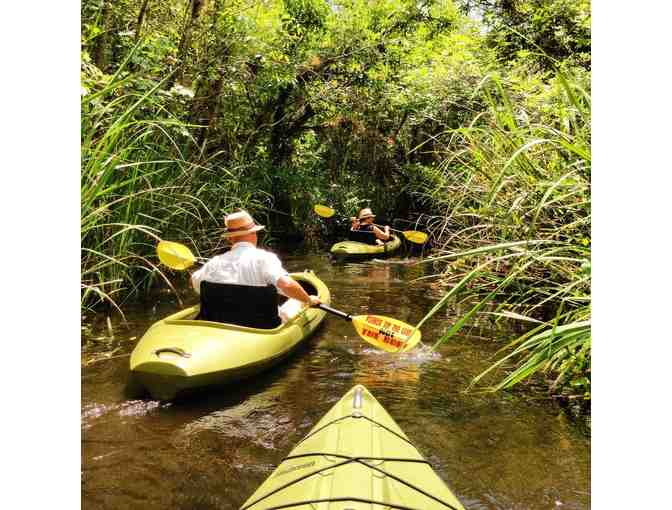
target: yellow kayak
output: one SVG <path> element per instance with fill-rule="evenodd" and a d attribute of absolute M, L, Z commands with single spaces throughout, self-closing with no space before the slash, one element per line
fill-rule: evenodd
<path fill-rule="evenodd" d="M 416 510 L 465 510 L 460 502 L 386 411 L 364 386 L 358 384 L 348 392 L 310 431 L 239 510 L 265 510 L 280 509 L 309 510 L 380 510 L 393 509 Z"/>
<path fill-rule="evenodd" d="M 160 400 L 170 400 L 188 391 L 213 385 L 228 383 L 252 376 L 280 362 L 294 351 L 321 323 L 327 313 L 317 308 L 305 308 L 298 315 L 274 329 L 260 329 L 208 321 L 196 320 L 201 307 L 197 305 L 178 312 L 153 324 L 134 348 L 130 360 L 131 381 L 134 386 L 139 385 L 150 393 L 153 398 Z M 330 292 L 324 283 L 311 271 L 291 274 L 310 294 L 317 294 L 324 304 L 330 304 Z"/>
<path fill-rule="evenodd" d="M 379 245 L 373 245 L 355 241 L 348 240 L 339 242 L 335 244 L 331 247 L 330 252 L 334 257 L 341 259 L 361 259 L 386 256 L 398 250 L 401 245 L 401 241 L 398 236 L 392 235 L 390 240 L 383 244 Z"/>

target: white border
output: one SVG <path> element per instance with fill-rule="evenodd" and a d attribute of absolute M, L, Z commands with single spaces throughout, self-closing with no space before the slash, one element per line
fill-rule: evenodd
<path fill-rule="evenodd" d="M 2 230 L 5 276 L 2 287 L 6 308 L 2 339 L 3 400 L 2 404 L 3 474 L 2 506 L 6 508 L 80 507 L 80 320 L 79 297 L 80 260 L 79 249 L 79 20 L 79 2 L 40 2 L 36 4 L 3 3 L 3 29 L 0 33 L 3 57 L 0 93 L 3 100 L 2 132 L 3 168 Z"/>
<path fill-rule="evenodd" d="M 671 328 L 665 319 L 670 316 L 670 288 L 669 246 L 672 194 L 670 151 L 672 144 L 670 105 L 670 36 L 672 29 L 669 2 L 635 2 L 593 1 L 593 247 L 593 348 L 592 506 L 596 509 L 619 508 L 665 508 L 670 506 L 668 494 L 670 452 L 669 385 Z"/>

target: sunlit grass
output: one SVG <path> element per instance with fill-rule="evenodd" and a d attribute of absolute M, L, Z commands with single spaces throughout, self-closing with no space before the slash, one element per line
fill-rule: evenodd
<path fill-rule="evenodd" d="M 189 134 L 184 124 L 170 114 L 155 98 L 161 82 L 157 83 L 142 94 L 125 90 L 129 80 L 122 67 L 94 92 L 82 98 L 81 237 L 81 302 L 85 309 L 106 303 L 121 314 L 120 299 L 151 284 L 158 276 L 170 285 L 170 280 L 162 271 L 153 255 L 156 243 L 164 236 L 182 237 L 186 227 L 216 222 L 216 218 L 199 195 L 204 187 L 194 187 L 195 176 L 202 166 L 187 161 L 183 152 L 186 140 L 178 140 L 177 132 Z"/>
<path fill-rule="evenodd" d="M 434 347 L 448 340 L 479 314 L 495 306 L 497 320 L 514 320 L 539 323 L 530 332 L 510 342 L 504 349 L 507 354 L 474 380 L 473 384 L 482 382 L 484 376 L 497 368 L 504 368 L 510 373 L 489 388 L 493 390 L 508 388 L 539 372 L 553 373 L 552 390 L 565 390 L 590 398 L 590 100 L 588 93 L 560 71 L 555 82 L 557 107 L 553 114 L 533 122 L 539 115 L 526 112 L 523 99 L 514 100 L 498 77 L 492 76 L 482 81 L 479 89 L 490 108 L 475 118 L 471 125 L 445 133 L 446 150 L 450 152 L 442 164 L 426 176 L 427 188 L 424 195 L 438 213 L 425 221 L 439 252 L 426 262 L 449 263 L 443 277 L 461 275 L 458 282 L 419 323 L 420 326 L 449 301 L 465 295 L 476 298 L 476 303 L 441 336 Z"/>

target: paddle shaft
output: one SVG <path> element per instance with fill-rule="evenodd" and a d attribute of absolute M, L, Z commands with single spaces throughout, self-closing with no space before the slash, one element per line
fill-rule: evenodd
<path fill-rule="evenodd" d="M 413 242 L 419 242 L 416 238 L 416 240 L 411 239 L 410 235 L 420 234 L 424 236 L 426 236 L 426 234 L 422 233 L 418 233 L 411 231 L 404 231 L 390 227 L 388 226 L 389 230 L 392 231 L 400 233 L 404 235 L 404 237 Z M 370 224 L 384 230 L 385 226 L 378 224 L 372 223 Z M 371 231 L 367 231 L 373 234 L 375 234 L 375 232 Z"/>
<path fill-rule="evenodd" d="M 402 233 L 402 234 L 406 232 L 404 231 L 403 231 L 389 227 L 390 230 L 396 232 Z M 380 228 L 384 229 L 385 227 L 381 225 L 373 223 L 375 224 L 372 224 Z"/>
<path fill-rule="evenodd" d="M 352 321 L 352 316 L 346 313 L 333 308 L 327 305 L 321 303 L 316 306 L 316 307 L 325 311 L 333 314 L 349 321 Z"/>
<path fill-rule="evenodd" d="M 390 230 L 396 232 L 404 234 L 407 232 L 405 231 L 400 230 L 390 227 L 389 227 Z M 378 224 L 373 223 L 371 224 L 384 230 L 385 226 Z"/>
<path fill-rule="evenodd" d="M 187 268 L 181 269 L 177 269 L 173 267 L 172 269 L 180 270 L 184 271 L 188 269 L 192 269 L 198 264 L 199 264 L 203 265 L 209 261 L 209 259 L 198 257 L 196 257 L 196 260 L 193 265 Z"/>
<path fill-rule="evenodd" d="M 356 230 L 358 231 L 368 233 L 375 235 L 377 234 L 375 232 L 371 230 L 370 231 L 366 231 Z M 382 226 L 374 223 L 371 224 L 373 225 L 381 228 L 384 230 L 385 227 Z M 405 232 L 394 229 L 390 228 L 390 230 L 403 233 Z M 391 238 L 387 240 L 389 241 Z"/>

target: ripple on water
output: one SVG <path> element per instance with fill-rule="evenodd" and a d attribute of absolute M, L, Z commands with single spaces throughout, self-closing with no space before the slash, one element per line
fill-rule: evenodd
<path fill-rule="evenodd" d="M 94 425 L 98 419 L 105 417 L 112 413 L 116 413 L 119 416 L 130 416 L 141 417 L 154 413 L 159 409 L 170 407 L 172 404 L 168 402 L 164 403 L 158 401 L 146 400 L 130 400 L 113 404 L 90 403 L 83 406 L 81 417 L 81 424 L 84 429 L 88 429 Z"/>
<path fill-rule="evenodd" d="M 86 425 L 90 421 L 100 417 L 109 412 L 109 410 L 117 407 L 117 405 L 110 405 L 91 403 L 83 406 L 81 416 L 82 425 Z"/>
<path fill-rule="evenodd" d="M 210 412 L 184 425 L 174 438 L 175 446 L 183 446 L 201 440 L 211 440 L 216 437 L 227 437 L 227 442 L 254 445 L 267 449 L 275 449 L 296 426 L 291 407 L 283 404 L 276 388 L 275 392 L 256 394 L 239 404 L 231 407 Z"/>
<path fill-rule="evenodd" d="M 172 406 L 172 403 L 162 403 L 158 401 L 150 400 L 151 401 L 139 400 L 132 400 L 123 403 L 119 411 L 119 415 L 124 416 L 143 416 L 153 412 L 160 408 L 167 408 Z"/>

